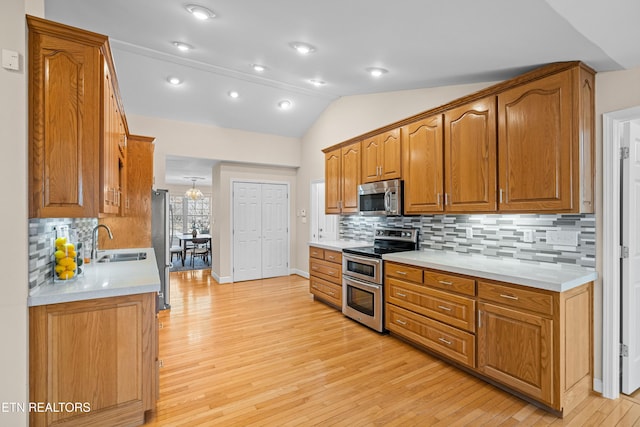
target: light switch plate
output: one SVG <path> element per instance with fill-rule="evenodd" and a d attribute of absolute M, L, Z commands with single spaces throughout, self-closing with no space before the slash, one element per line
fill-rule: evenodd
<path fill-rule="evenodd" d="M 523 241 L 527 243 L 531 243 L 534 242 L 534 234 L 533 230 L 529 229 L 527 230 L 523 230 Z"/>
<path fill-rule="evenodd" d="M 473 231 L 472 227 L 466 227 L 465 231 L 466 235 L 466 238 L 473 238 Z"/>
<path fill-rule="evenodd" d="M 19 54 L 18 52 L 5 49 L 2 49 L 2 67 L 6 69 L 11 70 L 19 71 L 20 67 L 19 60 Z"/>

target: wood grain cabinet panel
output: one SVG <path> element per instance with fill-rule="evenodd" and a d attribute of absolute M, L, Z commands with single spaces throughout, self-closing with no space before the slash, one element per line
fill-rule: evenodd
<path fill-rule="evenodd" d="M 155 409 L 157 365 L 157 327 L 155 315 L 156 294 L 152 293 L 31 307 L 29 312 L 30 318 L 30 401 L 35 402 L 87 402 L 90 406 L 90 412 L 73 411 L 69 412 L 31 412 L 30 417 L 30 426 L 81 425 L 140 425 L 144 423 L 144 412 Z"/>
<path fill-rule="evenodd" d="M 362 141 L 362 181 L 363 183 L 402 178 L 401 139 L 401 129 L 395 129 L 366 139 Z"/>
<path fill-rule="evenodd" d="M 404 214 L 412 214 L 442 212 L 444 208 L 443 199 L 444 186 L 443 163 L 443 138 L 442 115 L 437 115 L 407 125 L 401 130 L 404 170 Z"/>
<path fill-rule="evenodd" d="M 444 115 L 444 148 L 445 210 L 449 212 L 495 212 L 497 208 L 496 199 L 497 170 L 496 165 L 497 142 L 496 101 L 495 95 L 481 100 L 446 111 Z"/>
<path fill-rule="evenodd" d="M 358 213 L 358 196 L 357 192 L 361 177 L 361 146 L 360 141 L 346 146 L 325 152 L 325 214 Z"/>
<path fill-rule="evenodd" d="M 310 246 L 309 249 L 309 291 L 315 298 L 327 303 L 335 308 L 341 310 L 342 304 L 342 252 Z"/>

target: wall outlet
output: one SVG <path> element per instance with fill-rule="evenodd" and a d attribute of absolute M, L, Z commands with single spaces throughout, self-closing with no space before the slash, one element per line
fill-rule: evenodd
<path fill-rule="evenodd" d="M 578 239 L 579 231 L 569 231 L 547 230 L 546 233 L 546 238 L 547 244 L 553 245 L 568 246 L 578 246 Z"/>
<path fill-rule="evenodd" d="M 465 228 L 466 238 L 473 238 L 473 231 L 472 227 L 467 227 Z"/>
<path fill-rule="evenodd" d="M 523 241 L 527 243 L 533 243 L 534 241 L 534 230 L 529 229 L 527 230 L 523 230 Z"/>

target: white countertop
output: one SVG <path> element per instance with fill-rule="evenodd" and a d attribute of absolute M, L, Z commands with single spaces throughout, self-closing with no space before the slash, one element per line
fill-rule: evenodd
<path fill-rule="evenodd" d="M 336 240 L 331 241 L 316 241 L 308 242 L 308 245 L 325 249 L 331 250 L 340 251 L 345 248 L 369 246 L 373 244 L 365 241 Z"/>
<path fill-rule="evenodd" d="M 144 293 L 160 291 L 160 278 L 153 248 L 134 248 L 132 249 L 123 249 L 100 251 L 98 257 L 104 254 L 131 252 L 147 252 L 146 260 L 103 263 L 98 263 L 93 260 L 88 264 L 83 265 L 83 274 L 72 280 L 50 282 L 36 287 L 29 291 L 28 306 L 34 306 L 84 300 Z"/>
<path fill-rule="evenodd" d="M 396 262 L 488 279 L 511 283 L 558 292 L 563 292 L 591 281 L 597 279 L 597 272 L 587 268 L 565 264 L 560 264 L 526 261 L 514 259 L 497 259 L 475 254 L 471 255 L 454 252 L 425 249 L 418 251 L 402 252 L 383 255 L 383 260 Z"/>

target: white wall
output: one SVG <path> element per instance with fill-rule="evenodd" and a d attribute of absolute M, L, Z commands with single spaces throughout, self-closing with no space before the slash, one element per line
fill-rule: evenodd
<path fill-rule="evenodd" d="M 207 125 L 154 118 L 127 114 L 127 120 L 130 133 L 135 134 L 155 137 L 154 162 L 155 188 L 167 188 L 164 181 L 165 173 L 165 160 L 168 155 L 180 156 L 256 164 L 275 165 L 291 167 L 297 167 L 300 163 L 300 139 L 223 128 Z"/>
<path fill-rule="evenodd" d="M 28 291 L 27 154 L 27 133 L 26 28 L 25 13 L 42 16 L 43 6 L 42 1 L 3 0 L 0 7 L 0 48 L 16 51 L 20 54 L 20 71 L 10 71 L 0 67 L 0 139 L 3 145 L 3 154 L 0 158 L 0 177 L 5 184 L 6 198 L 1 215 L 0 234 L 5 242 L 11 242 L 10 255 L 2 256 L 1 267 L 3 274 L 1 282 L 2 294 L 0 301 L 0 336 L 3 348 L 0 352 L 0 402 L 28 403 L 28 320 L 27 299 Z M 0 425 L 14 426 L 27 425 L 28 414 L 20 412 L 0 412 Z"/>

